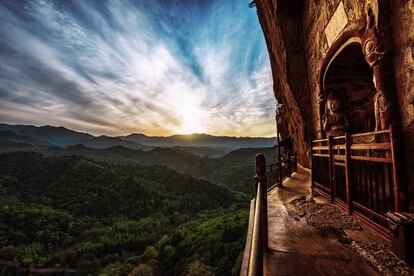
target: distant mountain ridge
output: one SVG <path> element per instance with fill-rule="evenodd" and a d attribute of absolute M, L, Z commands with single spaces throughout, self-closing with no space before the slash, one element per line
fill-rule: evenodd
<path fill-rule="evenodd" d="M 242 137 L 220 136 L 216 136 L 205 134 L 178 135 L 174 135 L 167 137 L 151 136 L 147 136 L 143 134 L 132 134 L 122 137 L 122 139 L 140 143 L 149 146 L 158 146 L 179 147 L 188 146 L 197 147 L 230 148 L 234 149 L 238 148 L 261 147 L 272 147 L 275 143 L 275 138 L 253 137 Z"/>
<path fill-rule="evenodd" d="M 15 148 L 39 147 L 43 147 L 50 146 L 50 144 L 46 142 L 30 136 L 16 134 L 16 133 L 10 130 L 0 130 L 0 148 L 10 147 Z"/>
<path fill-rule="evenodd" d="M 90 148 L 103 149 L 110 148 L 116 146 L 120 146 L 132 149 L 141 149 L 139 150 L 147 149 L 148 147 L 140 143 L 124 140 L 122 138 L 118 137 L 112 137 L 103 135 L 101 136 L 95 137 L 82 140 L 74 142 L 77 144 L 80 144 Z"/>
<path fill-rule="evenodd" d="M 223 185 L 233 190 L 253 194 L 251 182 L 254 175 L 254 157 L 259 152 L 265 154 L 267 161 L 271 162 L 276 160 L 275 156 L 276 152 L 274 147 L 265 145 L 267 141 L 272 143 L 273 139 L 263 138 L 247 138 L 221 137 L 206 135 L 176 135 L 169 137 L 151 137 L 139 135 L 148 140 L 142 141 L 150 145 L 126 140 L 122 137 L 95 136 L 83 133 L 78 133 L 69 129 L 49 127 L 16 126 L 0 124 L 0 152 L 31 151 L 39 152 L 49 156 L 83 156 L 96 160 L 119 164 L 162 165 L 166 166 L 181 173 Z M 182 142 L 187 146 L 174 146 Z M 34 136 L 23 135 L 19 133 L 29 133 Z M 156 141 L 161 146 L 155 146 Z M 265 144 L 264 148 L 257 146 Z M 45 139 L 41 141 L 38 137 Z M 66 132 L 69 137 L 65 137 Z M 47 130 L 51 130 L 49 134 Z"/>
<path fill-rule="evenodd" d="M 142 134 L 132 134 L 125 136 L 112 137 L 108 136 L 95 136 L 87 133 L 79 132 L 62 127 L 47 126 L 19 125 L 12 125 L 0 123 L 0 131 L 13 131 L 15 134 L 34 138 L 52 146 L 64 147 L 79 144 L 92 148 L 104 149 L 117 146 L 121 146 L 133 149 L 149 149 L 152 147 L 206 147 L 218 149 L 222 151 L 230 151 L 239 148 L 254 148 L 271 147 L 275 145 L 275 138 L 251 137 L 243 137 L 215 136 L 206 134 L 174 135 L 167 137 L 153 136 L 149 136 Z"/>
<path fill-rule="evenodd" d="M 64 146 L 72 144 L 78 141 L 86 140 L 94 138 L 95 136 L 85 133 L 74 131 L 61 126 L 57 127 L 47 125 L 43 126 L 23 125 L 12 125 L 0 123 L 0 130 L 9 130 L 15 132 L 16 134 L 33 137 L 37 139 L 41 140 L 55 146 Z"/>

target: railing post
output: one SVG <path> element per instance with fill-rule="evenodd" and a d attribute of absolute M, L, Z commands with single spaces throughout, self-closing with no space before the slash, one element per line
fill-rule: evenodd
<path fill-rule="evenodd" d="M 311 195 L 313 198 L 315 194 L 314 187 L 315 189 L 314 181 L 315 169 L 314 165 L 315 166 L 313 154 L 313 149 L 314 143 L 315 142 L 311 141 L 310 156 L 311 154 L 310 160 L 311 164 Z"/>
<path fill-rule="evenodd" d="M 405 211 L 406 207 L 406 200 L 407 198 L 406 189 L 402 189 L 401 184 L 400 178 L 401 174 L 400 167 L 397 163 L 399 159 L 398 153 L 399 153 L 397 142 L 397 139 L 395 133 L 395 129 L 391 124 L 390 129 L 390 137 L 391 153 L 392 159 L 393 179 L 394 205 L 395 211 Z"/>
<path fill-rule="evenodd" d="M 278 186 L 280 187 L 284 186 L 283 185 L 282 167 L 280 148 L 279 144 L 277 147 L 278 147 L 278 165 L 277 163 L 278 167 Z"/>
<path fill-rule="evenodd" d="M 334 201 L 335 195 L 335 163 L 333 149 L 333 136 L 329 135 L 328 139 L 329 159 L 329 179 L 331 198 L 331 203 L 335 202 Z"/>
<path fill-rule="evenodd" d="M 263 154 L 260 153 L 256 155 L 256 184 L 258 179 L 261 183 L 262 187 L 261 192 L 262 190 L 262 208 L 263 210 L 262 215 L 263 213 L 262 222 L 262 236 L 263 248 L 266 249 L 268 248 L 268 222 L 267 199 L 267 184 L 266 167 L 266 163 L 265 158 Z"/>
<path fill-rule="evenodd" d="M 294 172 L 297 172 L 297 154 L 295 151 L 294 156 Z"/>
<path fill-rule="evenodd" d="M 346 197 L 348 205 L 348 210 L 349 214 L 352 214 L 353 208 L 353 203 L 352 205 L 353 198 L 353 194 L 354 190 L 353 185 L 354 185 L 353 178 L 352 174 L 353 174 L 352 170 L 351 161 L 351 147 L 352 139 L 350 134 L 346 132 L 345 137 L 345 170 L 346 190 Z"/>

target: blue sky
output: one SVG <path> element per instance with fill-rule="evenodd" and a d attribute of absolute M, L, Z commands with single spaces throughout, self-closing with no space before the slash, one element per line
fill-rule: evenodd
<path fill-rule="evenodd" d="M 95 134 L 120 135 L 136 132 L 151 135 L 168 135 L 179 133 L 203 132 L 218 135 L 253 136 L 273 136 L 275 131 L 274 122 L 274 112 L 275 100 L 273 95 L 271 71 L 265 43 L 255 10 L 247 8 L 250 1 L 228 0 L 134 1 L 98 0 L 56 1 L 34 0 L 27 1 L 3 0 L 0 5 L 0 122 L 42 125 L 47 124 L 66 127 Z"/>

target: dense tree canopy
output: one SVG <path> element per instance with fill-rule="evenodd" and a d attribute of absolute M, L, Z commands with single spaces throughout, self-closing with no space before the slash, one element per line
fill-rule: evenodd
<path fill-rule="evenodd" d="M 247 209 L 248 197 L 240 193 L 235 193 L 222 186 L 179 173 L 162 165 L 123 165 L 89 159 L 78 155 L 54 157 L 46 157 L 39 153 L 29 152 L 17 152 L 0 154 L 0 274 L 15 275 L 29 269 L 33 272 L 99 272 L 105 275 L 147 275 L 151 272 L 155 275 L 176 275 L 184 273 L 191 275 L 198 271 L 220 275 L 237 274 L 240 264 L 240 254 L 243 249 L 247 222 Z"/>

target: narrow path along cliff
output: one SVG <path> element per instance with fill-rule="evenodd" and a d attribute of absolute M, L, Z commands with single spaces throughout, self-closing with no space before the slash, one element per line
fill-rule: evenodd
<path fill-rule="evenodd" d="M 269 245 L 269 249 L 264 258 L 265 275 L 378 275 L 376 271 L 371 267 L 367 261 L 341 242 L 337 235 L 326 230 L 334 228 L 321 228 L 310 225 L 303 219 L 305 214 L 292 203 L 308 193 L 310 185 L 310 173 L 303 168 L 299 168 L 298 172 L 284 182 L 284 188 L 275 188 L 268 193 Z"/>

